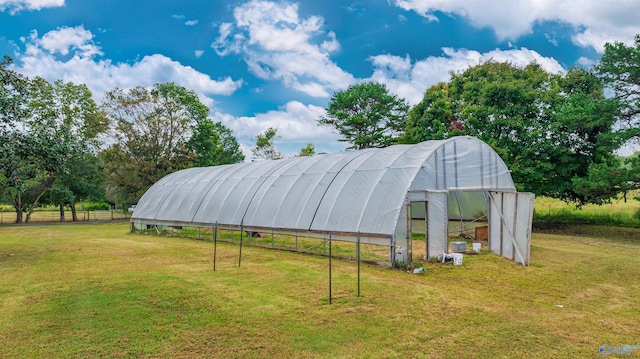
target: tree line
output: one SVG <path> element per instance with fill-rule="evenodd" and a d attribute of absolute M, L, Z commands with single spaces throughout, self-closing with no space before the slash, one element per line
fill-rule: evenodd
<path fill-rule="evenodd" d="M 333 127 L 351 149 L 383 147 L 399 143 L 414 143 L 463 135 L 475 136 L 487 143 L 505 160 L 518 189 L 581 204 L 606 202 L 640 188 L 640 156 L 620 157 L 614 153 L 622 144 L 640 140 L 640 35 L 632 47 L 621 43 L 607 44 L 601 61 L 591 69 L 572 68 L 565 74 L 549 74 L 536 62 L 520 68 L 509 63 L 488 61 L 458 73 L 452 73 L 449 81 L 437 84 L 427 89 L 421 102 L 411 108 L 404 100 L 390 93 L 384 84 L 364 82 L 334 94 L 318 124 Z M 151 185 L 167 174 L 189 167 L 242 163 L 245 158 L 231 129 L 208 118 L 209 110 L 192 91 L 172 83 L 156 84 L 152 88 L 114 89 L 106 94 L 102 104 L 95 103 L 86 85 L 56 81 L 52 83 L 38 77 L 31 79 L 10 69 L 12 59 L 5 56 L 0 65 L 0 202 L 11 203 L 16 210 L 18 222 L 27 221 L 33 210 L 41 203 L 59 206 L 62 221 L 66 207 L 76 221 L 76 202 L 84 200 L 108 201 L 120 205 L 134 204 Z M 283 159 L 274 142 L 278 137 L 276 128 L 270 128 L 257 136 L 252 159 Z M 315 147 L 307 143 L 298 156 L 315 155 Z"/>

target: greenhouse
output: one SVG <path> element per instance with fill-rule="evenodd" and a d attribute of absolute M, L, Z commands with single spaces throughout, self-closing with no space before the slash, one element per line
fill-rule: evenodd
<path fill-rule="evenodd" d="M 485 216 L 488 227 L 488 249 L 500 255 L 523 264 L 529 264 L 529 255 L 533 194 L 518 193 L 505 163 L 487 144 L 473 137 L 456 137 L 450 139 L 330 154 L 181 170 L 166 176 L 153 185 L 141 198 L 132 216 L 132 230 L 156 227 L 187 226 L 230 229 L 248 233 L 272 232 L 333 240 L 356 242 L 389 247 L 389 262 L 412 262 L 412 234 L 418 229 L 424 233 L 427 259 L 449 251 L 449 221 Z"/>

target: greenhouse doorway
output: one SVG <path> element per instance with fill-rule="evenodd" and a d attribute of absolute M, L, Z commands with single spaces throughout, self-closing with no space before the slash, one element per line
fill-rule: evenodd
<path fill-rule="evenodd" d="M 427 199 L 411 201 L 410 218 L 411 216 L 410 228 L 412 243 L 412 251 L 415 256 L 423 260 L 435 257 L 442 253 L 448 252 L 448 241 L 465 241 L 469 242 L 469 248 L 473 248 L 471 243 L 480 242 L 484 248 L 488 248 L 488 214 L 489 206 L 488 195 L 486 191 L 449 191 L 447 192 L 432 192 L 426 193 Z M 443 233 L 447 234 L 443 239 Z"/>
<path fill-rule="evenodd" d="M 450 191 L 448 197 L 448 237 L 451 241 L 462 242 L 467 242 L 469 250 L 472 250 L 474 246 L 480 244 L 482 248 L 488 249 L 489 203 L 489 194 L 485 191 Z"/>

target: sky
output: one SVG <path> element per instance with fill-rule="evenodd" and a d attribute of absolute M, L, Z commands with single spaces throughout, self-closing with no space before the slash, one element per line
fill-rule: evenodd
<path fill-rule="evenodd" d="M 312 143 L 318 152 L 339 152 L 347 146 L 333 128 L 316 125 L 333 94 L 360 82 L 373 81 L 385 84 L 390 91 L 413 105 L 419 102 L 427 88 L 449 78 L 451 72 L 460 72 L 485 60 L 508 61 L 520 67 L 535 61 L 552 73 L 563 73 L 572 66 L 590 67 L 601 58 L 605 43 L 622 42 L 632 46 L 635 33 L 640 35 L 640 0 L 306 0 L 302 1 L 154 0 L 0 0 L 0 55 L 7 54 L 14 59 L 13 69 L 30 77 L 40 76 L 52 82 L 58 80 L 86 84 L 99 104 L 108 90 L 173 82 L 195 92 L 210 109 L 210 117 L 233 130 L 248 159 L 257 134 L 273 126 L 279 131 L 276 146 L 285 156 L 293 156 L 308 143 Z"/>

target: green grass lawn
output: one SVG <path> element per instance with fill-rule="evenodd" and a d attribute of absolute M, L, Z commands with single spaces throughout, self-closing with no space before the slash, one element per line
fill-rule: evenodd
<path fill-rule="evenodd" d="M 328 303 L 327 258 L 252 247 L 243 248 L 242 268 L 237 268 L 238 244 L 218 243 L 216 272 L 212 271 L 213 244 L 209 241 L 155 236 L 128 233 L 129 223 L 124 224 L 15 226 L 0 227 L 0 358 L 174 357 L 241 358 L 305 358 L 310 357 L 461 358 L 598 358 L 600 345 L 640 345 L 640 238 L 604 238 L 534 233 L 530 267 L 520 266 L 487 252 L 465 256 L 463 266 L 428 263 L 422 276 L 372 265 L 362 266 L 362 296 L 357 298 L 357 267 L 354 261 L 333 260 L 333 305 Z M 632 357 L 640 357 L 639 348 Z"/>

